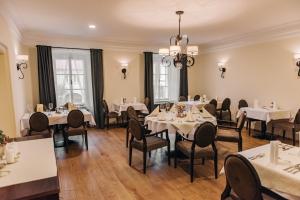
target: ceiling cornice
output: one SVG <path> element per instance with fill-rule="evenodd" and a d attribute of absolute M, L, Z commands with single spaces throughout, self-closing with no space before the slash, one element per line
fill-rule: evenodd
<path fill-rule="evenodd" d="M 22 42 L 23 36 L 22 38 L 22 34 L 19 28 L 13 20 L 11 16 L 7 11 L 6 9 L 0 9 L 0 16 L 2 16 L 3 17 L 10 28 L 10 29 L 20 42 L 21 40 Z"/>
<path fill-rule="evenodd" d="M 135 52 L 152 51 L 157 53 L 159 46 L 164 44 L 149 44 L 151 45 L 145 43 L 128 41 L 107 39 L 103 40 L 96 40 L 83 38 L 79 37 L 69 36 L 55 36 L 37 35 L 28 33 L 24 33 L 22 38 L 23 44 L 30 46 L 34 46 L 38 44 L 43 44 L 53 46 L 79 47 L 86 48 L 100 48 L 106 50 L 126 51 Z M 263 29 L 245 34 L 217 40 L 209 42 L 205 44 L 199 45 L 200 49 L 200 54 L 202 54 L 240 47 L 258 43 L 262 43 L 286 38 L 298 36 L 300 35 L 300 21 L 296 21 L 288 23 Z"/>

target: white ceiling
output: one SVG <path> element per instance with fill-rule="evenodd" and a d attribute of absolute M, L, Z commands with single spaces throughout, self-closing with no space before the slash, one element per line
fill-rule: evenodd
<path fill-rule="evenodd" d="M 203 45 L 229 39 L 240 38 L 253 33 L 260 33 L 261 29 L 265 33 L 269 30 L 286 26 L 288 24 L 300 25 L 300 0 L 0 0 L 3 3 L 0 9 L 4 9 L 13 19 L 24 37 L 28 36 L 33 37 L 73 37 L 87 40 L 121 42 L 125 43 L 149 45 L 167 45 L 170 36 L 177 33 L 178 18 L 175 14 L 175 10 L 184 10 L 185 14 L 182 17 L 182 32 L 189 35 L 191 43 L 196 44 Z M 94 30 L 88 30 L 88 24 L 94 24 L 98 27 Z"/>

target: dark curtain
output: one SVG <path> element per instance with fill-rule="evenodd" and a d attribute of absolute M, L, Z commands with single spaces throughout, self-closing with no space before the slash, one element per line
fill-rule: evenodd
<path fill-rule="evenodd" d="M 49 103 L 53 103 L 54 108 L 56 108 L 56 99 L 55 88 L 54 77 L 53 68 L 52 51 L 52 47 L 48 46 L 37 45 L 37 52 L 38 68 L 39 88 L 39 93 L 40 103 L 46 105 L 47 107 Z"/>
<path fill-rule="evenodd" d="M 94 111 L 94 115 L 96 123 L 96 127 L 99 128 L 104 128 L 104 119 L 103 104 L 102 106 L 104 88 L 103 69 L 103 50 L 101 49 L 92 49 L 90 50 L 91 58 L 91 67 L 92 79 L 93 95 Z"/>
<path fill-rule="evenodd" d="M 188 70 L 186 65 L 185 64 L 182 68 L 181 70 L 180 68 L 180 93 L 179 91 L 180 96 L 184 96 L 187 97 L 188 95 Z"/>
<path fill-rule="evenodd" d="M 145 91 L 145 97 L 151 98 L 150 99 L 150 104 L 149 108 L 148 108 L 150 112 L 153 110 L 154 105 L 153 84 L 153 53 L 151 52 L 144 52 L 145 68 L 145 85 L 144 83 Z"/>

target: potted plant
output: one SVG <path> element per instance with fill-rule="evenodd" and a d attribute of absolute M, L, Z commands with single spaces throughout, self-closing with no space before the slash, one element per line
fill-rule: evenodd
<path fill-rule="evenodd" d="M 1 129 L 0 132 L 0 158 L 2 158 L 4 154 L 5 150 L 5 145 L 7 144 L 8 140 L 8 136 L 5 135 Z"/>

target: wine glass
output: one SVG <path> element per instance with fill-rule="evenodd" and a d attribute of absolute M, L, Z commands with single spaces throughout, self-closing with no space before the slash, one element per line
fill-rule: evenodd
<path fill-rule="evenodd" d="M 170 103 L 168 101 L 166 104 L 166 110 L 167 112 L 170 111 Z"/>
<path fill-rule="evenodd" d="M 48 106 L 49 110 L 52 111 L 53 107 L 53 103 L 49 103 Z"/>

